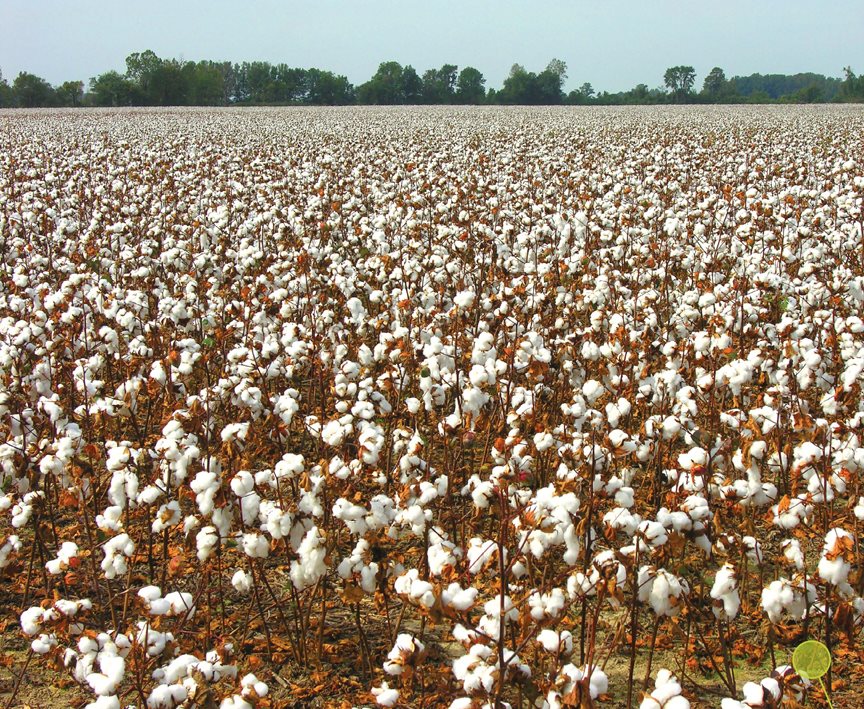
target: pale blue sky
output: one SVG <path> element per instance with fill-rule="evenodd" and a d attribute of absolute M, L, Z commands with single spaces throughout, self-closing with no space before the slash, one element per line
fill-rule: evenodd
<path fill-rule="evenodd" d="M 447 63 L 476 66 L 487 77 L 487 86 L 499 87 L 515 61 L 537 72 L 556 56 L 568 63 L 568 89 L 590 80 L 596 90 L 622 91 L 640 83 L 659 87 L 666 66 L 691 63 L 697 70 L 697 87 L 712 66 L 722 66 L 727 74 L 816 72 L 841 77 L 844 65 L 864 73 L 864 0 L 536 0 L 429 0 L 299 1 L 251 0 L 245 3 L 223 0 L 0 0 L 0 69 L 10 82 L 23 69 L 56 83 L 71 79 L 85 80 L 108 69 L 125 70 L 124 59 L 131 52 L 152 49 L 161 57 L 241 61 L 257 59 L 303 67 L 314 66 L 344 74 L 356 85 L 371 77 L 380 61 L 393 59 L 421 71 Z"/>

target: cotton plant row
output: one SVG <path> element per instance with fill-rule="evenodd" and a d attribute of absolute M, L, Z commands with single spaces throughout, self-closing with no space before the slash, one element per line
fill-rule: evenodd
<path fill-rule="evenodd" d="M 226 707 L 267 706 L 279 663 L 336 669 L 354 660 L 327 654 L 328 637 L 354 634 L 365 691 L 349 701 L 407 706 L 431 693 L 453 707 L 592 705 L 613 697 L 647 709 L 688 707 L 704 682 L 720 682 L 734 706 L 778 706 L 808 688 L 782 668 L 792 636 L 812 634 L 832 645 L 857 641 L 864 612 L 859 564 L 864 360 L 861 114 L 840 107 L 803 113 L 792 108 L 640 112 L 478 109 L 15 113 L 0 125 L 0 482 L 0 578 L 17 599 L 31 656 L 64 667 L 99 706 L 181 707 L 216 698 Z M 760 684 L 738 686 L 732 649 L 754 622 L 777 670 Z M 674 640 L 682 668 L 658 669 L 640 685 L 635 672 L 652 663 L 657 634 L 672 626 L 692 629 Z M 604 667 L 620 656 L 630 663 L 626 685 L 610 681 Z"/>

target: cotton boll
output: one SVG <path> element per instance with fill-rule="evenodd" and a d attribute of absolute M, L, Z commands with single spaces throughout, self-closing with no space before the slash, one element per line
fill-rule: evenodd
<path fill-rule="evenodd" d="M 689 701 L 681 695 L 682 688 L 675 676 L 669 670 L 661 669 L 658 673 L 655 683 L 655 688 L 640 704 L 639 709 L 689 709 L 690 705 Z"/>
<path fill-rule="evenodd" d="M 400 695 L 400 694 L 398 689 L 390 688 L 388 682 L 382 682 L 379 687 L 373 687 L 371 691 L 378 705 L 385 707 L 395 707 Z"/>
<path fill-rule="evenodd" d="M 394 645 L 388 654 L 387 658 L 383 666 L 384 672 L 390 675 L 395 676 L 401 675 L 404 671 L 405 666 L 413 666 L 420 662 L 425 655 L 425 645 L 408 633 L 400 633 L 397 637 Z"/>
<path fill-rule="evenodd" d="M 854 559 L 854 536 L 842 528 L 833 528 L 827 533 L 818 567 L 819 577 L 835 586 L 843 586 L 847 584 L 848 576 L 851 570 L 851 563 Z"/>
<path fill-rule="evenodd" d="M 737 616 L 740 605 L 740 597 L 738 591 L 738 583 L 735 569 L 731 564 L 727 563 L 717 571 L 710 595 L 714 599 L 713 610 L 716 617 L 720 618 L 733 619 Z"/>
<path fill-rule="evenodd" d="M 151 528 L 153 533 L 157 534 L 179 523 L 181 518 L 181 509 L 178 500 L 174 500 L 162 505 L 157 512 Z"/>
<path fill-rule="evenodd" d="M 147 699 L 147 705 L 148 709 L 173 709 L 183 703 L 188 697 L 189 691 L 183 684 L 172 684 L 168 685 L 157 685 L 152 689 L 150 694 Z"/>
<path fill-rule="evenodd" d="M 325 563 L 326 549 L 322 544 L 324 540 L 317 527 L 312 527 L 305 534 L 297 550 L 299 559 L 291 562 L 290 575 L 292 581 L 297 589 L 301 590 L 316 583 L 327 571 L 327 567 Z"/>
<path fill-rule="evenodd" d="M 255 533 L 246 533 L 242 535 L 242 545 L 244 553 L 251 558 L 268 558 L 270 547 L 266 537 Z"/>
<path fill-rule="evenodd" d="M 566 630 L 558 632 L 547 628 L 540 631 L 537 636 L 536 640 L 547 652 L 565 655 L 571 655 L 573 648 L 573 638 L 571 632 Z"/>

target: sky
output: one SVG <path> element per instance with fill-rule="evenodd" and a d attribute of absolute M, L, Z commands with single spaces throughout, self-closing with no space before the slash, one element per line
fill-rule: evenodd
<path fill-rule="evenodd" d="M 641 83 L 660 87 L 666 67 L 683 64 L 696 68 L 698 88 L 711 67 L 720 66 L 729 78 L 735 74 L 813 72 L 842 77 L 845 65 L 864 74 L 864 2 L 857 0 L 461 0 L 233 0 L 0 0 L 0 70 L 10 83 L 20 71 L 30 71 L 56 85 L 67 80 L 87 80 L 110 69 L 124 71 L 126 55 L 151 48 L 161 58 L 260 61 L 332 70 L 358 85 L 372 76 L 381 61 L 394 60 L 422 71 L 448 63 L 476 67 L 485 75 L 488 87 L 499 88 L 515 61 L 531 71 L 541 71 L 553 57 L 564 60 L 568 68 L 567 90 L 589 81 L 595 90 L 622 91 Z"/>

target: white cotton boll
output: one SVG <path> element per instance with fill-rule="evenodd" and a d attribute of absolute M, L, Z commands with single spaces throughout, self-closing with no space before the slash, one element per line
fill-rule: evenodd
<path fill-rule="evenodd" d="M 400 633 L 397 637 L 394 646 L 389 652 L 386 660 L 383 664 L 383 668 L 384 672 L 390 675 L 395 676 L 401 675 L 404 671 L 405 664 L 413 664 L 422 656 L 425 651 L 425 645 L 408 633 Z"/>
<path fill-rule="evenodd" d="M 550 592 L 542 594 L 535 592 L 530 595 L 528 601 L 531 611 L 531 615 L 535 620 L 539 621 L 545 618 L 558 618 L 560 615 L 566 603 L 563 590 L 559 588 L 553 588 Z"/>
<path fill-rule="evenodd" d="M 118 686 L 123 680 L 125 673 L 125 661 L 122 656 L 100 653 L 99 658 L 99 665 L 101 672 L 91 674 L 87 676 L 86 681 L 94 692 L 99 695 L 111 695 L 115 694 Z"/>
<path fill-rule="evenodd" d="M 800 542 L 796 539 L 786 539 L 781 542 L 781 546 L 785 559 L 792 564 L 799 570 L 804 570 L 804 557 Z"/>
<path fill-rule="evenodd" d="M 148 709 L 173 709 L 185 701 L 188 697 L 189 691 L 183 684 L 173 684 L 169 685 L 155 685 L 147 699 L 147 705 Z"/>
<path fill-rule="evenodd" d="M 34 653 L 41 655 L 47 654 L 53 648 L 57 646 L 57 638 L 52 634 L 41 634 L 31 642 L 31 648 Z"/>
<path fill-rule="evenodd" d="M 285 453 L 275 467 L 274 472 L 277 480 L 285 477 L 291 479 L 303 473 L 305 466 L 305 460 L 303 456 L 297 454 Z"/>
<path fill-rule="evenodd" d="M 246 423 L 232 423 L 225 426 L 220 433 L 220 437 L 223 442 L 231 442 L 236 440 L 245 441 L 248 435 L 250 425 L 247 421 Z"/>
<path fill-rule="evenodd" d="M 819 577 L 835 586 L 841 586 L 847 583 L 848 576 L 851 570 L 850 562 L 854 559 L 854 536 L 842 528 L 832 528 L 826 535 L 821 558 L 818 567 Z"/>
<path fill-rule="evenodd" d="M 126 573 L 127 569 L 127 564 L 126 559 L 134 553 L 135 547 L 134 543 L 126 532 L 115 537 L 104 544 L 102 546 L 105 553 L 105 557 L 101 563 L 101 567 L 107 579 L 113 579 Z"/>
<path fill-rule="evenodd" d="M 241 594 L 248 594 L 252 586 L 253 580 L 251 574 L 239 568 L 232 577 L 231 582 L 233 587 Z"/>
<path fill-rule="evenodd" d="M 463 290 L 456 294 L 453 301 L 457 308 L 465 310 L 469 309 L 473 305 L 475 298 L 475 293 L 470 290 Z"/>
<path fill-rule="evenodd" d="M 832 559 L 823 558 L 819 560 L 818 570 L 819 576 L 824 580 L 833 585 L 838 586 L 847 582 L 850 570 L 850 566 L 842 558 Z"/>
<path fill-rule="evenodd" d="M 538 452 L 542 452 L 552 447 L 555 442 L 554 436 L 547 431 L 536 433 L 533 439 L 534 445 Z"/>
<path fill-rule="evenodd" d="M 233 695 L 222 700 L 219 705 L 219 709 L 254 709 L 253 705 L 238 695 Z"/>
<path fill-rule="evenodd" d="M 325 425 L 321 431 L 321 436 L 325 443 L 335 447 L 340 445 L 344 438 L 345 433 L 342 424 L 337 420 L 331 420 Z"/>
<path fill-rule="evenodd" d="M 137 595 L 144 600 L 149 603 L 157 599 L 161 598 L 161 589 L 157 586 L 151 585 L 143 587 L 139 590 Z"/>
<path fill-rule="evenodd" d="M 380 687 L 373 687 L 371 691 L 378 705 L 386 707 L 394 707 L 399 699 L 399 690 L 390 688 L 388 682 L 382 682 Z"/>
<path fill-rule="evenodd" d="M 454 582 L 442 591 L 441 598 L 442 604 L 461 612 L 469 610 L 474 606 L 479 591 L 473 587 L 463 589 L 458 583 Z"/>
<path fill-rule="evenodd" d="M 19 537 L 16 535 L 10 535 L 0 548 L 0 569 L 7 567 L 11 561 L 11 555 L 20 551 L 22 544 Z"/>
<path fill-rule="evenodd" d="M 219 540 L 219 534 L 215 527 L 209 525 L 204 527 L 198 532 L 196 536 L 197 558 L 201 561 L 207 560 L 213 552 Z"/>
<path fill-rule="evenodd" d="M 754 682 L 746 682 L 742 688 L 742 693 L 744 697 L 743 703 L 748 706 L 755 707 L 762 706 L 764 697 L 763 689 L 761 685 Z"/>
<path fill-rule="evenodd" d="M 248 556 L 254 558 L 267 558 L 269 555 L 269 542 L 265 536 L 255 533 L 244 533 L 242 536 L 242 544 L 244 553 Z"/>
<path fill-rule="evenodd" d="M 761 680 L 760 685 L 762 689 L 773 697 L 775 701 L 780 698 L 782 691 L 780 684 L 774 677 L 769 677 Z"/>
<path fill-rule="evenodd" d="M 535 639 L 547 652 L 554 653 L 560 653 L 564 655 L 568 655 L 572 653 L 573 647 L 573 637 L 570 631 L 565 630 L 558 632 L 547 628 L 540 631 Z"/>
<path fill-rule="evenodd" d="M 475 537 L 469 540 L 469 545 L 466 553 L 468 564 L 468 573 L 473 575 L 481 572 L 486 565 L 496 554 L 497 550 L 497 546 L 495 542 L 491 540 L 485 540 Z"/>
<path fill-rule="evenodd" d="M 592 379 L 587 381 L 583 384 L 582 393 L 590 405 L 593 404 L 596 400 L 602 396 L 605 390 L 601 382 Z"/>
<path fill-rule="evenodd" d="M 181 518 L 181 509 L 178 500 L 174 500 L 165 504 L 160 507 L 152 524 L 152 529 L 153 533 L 159 533 L 179 523 Z"/>
<path fill-rule="evenodd" d="M 738 583 L 734 567 L 727 562 L 717 573 L 710 595 L 716 602 L 713 607 L 714 614 L 719 618 L 724 617 L 730 620 L 737 616 L 740 605 L 740 597 L 738 591 Z"/>
<path fill-rule="evenodd" d="M 291 562 L 290 575 L 292 581 L 297 589 L 301 590 L 316 583 L 328 570 L 324 560 L 326 555 L 326 548 L 322 545 L 323 539 L 317 527 L 312 526 L 305 534 L 297 550 L 299 559 Z"/>
<path fill-rule="evenodd" d="M 783 612 L 793 604 L 795 600 L 795 593 L 791 585 L 787 579 L 781 578 L 770 583 L 767 587 L 763 588 L 761 595 L 761 604 L 769 619 L 772 623 L 776 623 L 780 622 Z"/>
<path fill-rule="evenodd" d="M 668 540 L 668 536 L 665 527 L 658 522 L 650 520 L 644 520 L 639 525 L 637 529 L 637 536 L 643 537 L 648 544 L 653 548 L 659 547 L 665 544 Z"/>
<path fill-rule="evenodd" d="M 659 671 L 655 683 L 655 688 L 641 703 L 639 709 L 689 709 L 690 705 L 688 700 L 681 696 L 682 688 L 676 677 L 668 670 L 664 668 Z"/>
<path fill-rule="evenodd" d="M 175 592 L 166 593 L 162 600 L 169 604 L 169 614 L 175 616 L 185 616 L 192 617 L 195 611 L 195 607 L 192 594 L 187 592 Z"/>
<path fill-rule="evenodd" d="M 415 415 L 419 412 L 422 402 L 418 399 L 414 397 L 410 397 L 405 399 L 405 403 L 408 410 L 410 414 Z"/>
<path fill-rule="evenodd" d="M 466 414 L 477 415 L 490 399 L 490 396 L 481 389 L 475 386 L 471 386 L 464 389 L 462 395 L 462 408 Z M 457 428 L 458 424 L 450 427 Z"/>
<path fill-rule="evenodd" d="M 594 668 L 589 680 L 589 693 L 593 700 L 600 696 L 607 693 L 609 684 L 607 675 L 601 670 L 597 668 Z"/>
<path fill-rule="evenodd" d="M 49 574 L 56 575 L 68 570 L 73 561 L 77 557 L 78 551 L 78 546 L 73 542 L 66 541 L 61 544 L 57 558 L 49 561 L 45 565 Z"/>
<path fill-rule="evenodd" d="M 240 682 L 241 686 L 241 695 L 245 698 L 262 698 L 267 696 L 269 690 L 266 684 L 258 679 L 254 674 L 250 673 L 241 678 Z"/>
<path fill-rule="evenodd" d="M 107 696 L 99 696 L 96 700 L 85 705 L 84 709 L 120 709 L 121 705 L 118 697 L 113 695 Z M 172 709 L 176 704 L 168 705 L 168 709 Z"/>

